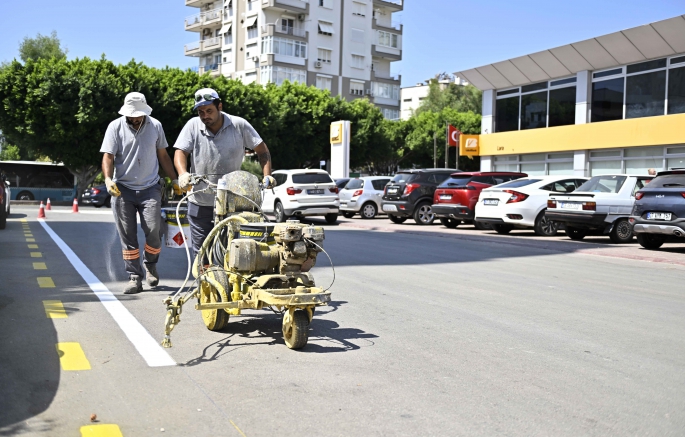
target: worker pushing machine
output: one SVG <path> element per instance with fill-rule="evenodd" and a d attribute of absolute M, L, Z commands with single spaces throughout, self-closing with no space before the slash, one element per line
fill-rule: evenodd
<path fill-rule="evenodd" d="M 271 175 L 271 159 L 269 149 L 251 124 L 243 118 L 225 113 L 218 93 L 214 89 L 207 88 L 196 91 L 194 108 L 199 115 L 189 120 L 182 130 L 175 144 L 174 164 L 179 175 L 179 187 L 184 191 L 190 189 L 190 174 L 187 169 L 189 154 L 191 163 L 191 173 L 206 175 L 213 184 L 223 175 L 239 170 L 244 157 L 244 149 L 254 150 L 257 155 L 264 175 L 263 184 L 267 189 L 275 185 L 275 180 Z M 213 227 L 212 221 L 214 214 L 214 192 L 197 192 L 206 189 L 206 182 L 192 187 L 193 192 L 188 199 L 188 219 L 190 227 L 193 259 L 200 249 L 205 239 Z"/>
<path fill-rule="evenodd" d="M 142 292 L 142 279 L 145 274 L 147 284 L 153 288 L 159 283 L 159 277 L 156 267 L 161 249 L 161 238 L 160 234 L 162 186 L 158 172 L 160 163 L 167 176 L 173 180 L 174 189 L 177 194 L 181 194 L 173 164 L 166 150 L 168 145 L 161 123 L 150 116 L 152 109 L 147 103 L 144 94 L 133 92 L 125 96 L 125 101 L 119 112 L 121 116 L 109 124 L 100 150 L 103 154 L 102 169 L 108 193 L 113 197 L 111 203 L 116 225 L 121 242 L 126 271 L 129 275 L 129 282 L 124 291 L 125 295 Z M 144 249 L 144 271 L 141 265 L 137 231 L 137 214 L 146 238 Z"/>

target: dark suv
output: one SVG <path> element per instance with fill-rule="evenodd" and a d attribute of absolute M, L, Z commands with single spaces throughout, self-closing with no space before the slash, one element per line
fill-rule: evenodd
<path fill-rule="evenodd" d="M 447 179 L 451 174 L 461 171 L 456 169 L 415 169 L 398 172 L 386 186 L 382 200 L 381 207 L 393 223 L 402 223 L 411 217 L 420 225 L 428 225 L 433 223 L 434 215 L 432 211 L 433 195 L 437 186 Z"/>
<path fill-rule="evenodd" d="M 657 176 L 635 194 L 635 201 L 629 221 L 633 226 L 633 231 L 640 245 L 648 249 L 659 249 L 670 236 L 685 238 L 685 170 L 660 171 Z"/>
<path fill-rule="evenodd" d="M 452 175 L 437 187 L 433 199 L 432 211 L 444 226 L 455 229 L 462 221 L 472 221 L 475 215 L 475 207 L 481 192 L 484 188 L 528 176 L 524 173 L 506 172 L 459 172 Z M 486 229 L 486 224 L 474 223 L 477 228 Z"/>

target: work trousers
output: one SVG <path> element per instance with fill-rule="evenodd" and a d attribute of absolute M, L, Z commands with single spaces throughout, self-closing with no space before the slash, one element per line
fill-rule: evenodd
<path fill-rule="evenodd" d="M 112 197 L 111 202 L 115 220 L 120 238 L 126 271 L 130 277 L 136 276 L 142 280 L 144 273 L 140 260 L 140 255 L 137 234 L 137 214 L 140 218 L 141 227 L 144 232 L 146 241 L 144 252 L 144 263 L 149 264 L 157 263 L 161 249 L 160 229 L 161 225 L 161 203 L 162 189 L 159 183 L 143 190 L 132 190 L 120 185 L 118 187 L 121 193 L 119 197 Z"/>
<path fill-rule="evenodd" d="M 203 206 L 197 205 L 191 202 L 188 202 L 188 212 L 187 216 L 190 227 L 192 248 L 191 253 L 191 258 L 194 262 L 195 257 L 200 250 L 206 238 L 214 226 L 213 222 L 214 208 L 211 206 Z M 202 266 L 208 263 L 206 256 L 202 261 Z"/>

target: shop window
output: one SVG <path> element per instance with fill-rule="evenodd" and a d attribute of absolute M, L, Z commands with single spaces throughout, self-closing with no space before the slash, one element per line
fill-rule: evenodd
<path fill-rule="evenodd" d="M 685 67 L 671 69 L 669 72 L 668 97 L 668 114 L 685 113 Z"/>
<path fill-rule="evenodd" d="M 604 121 L 619 120 L 623 118 L 623 113 L 624 77 L 613 79 L 593 83 L 591 113 L 591 122 L 599 122 Z"/>
<path fill-rule="evenodd" d="M 664 115 L 666 90 L 666 69 L 654 72 L 626 77 L 626 119 L 660 115 Z"/>
<path fill-rule="evenodd" d="M 573 173 L 573 161 L 569 162 L 552 162 L 548 164 L 548 175 L 560 175 L 569 174 Z"/>
<path fill-rule="evenodd" d="M 671 169 L 679 168 L 681 169 L 685 169 L 685 157 L 681 158 L 671 158 L 667 159 L 667 163 L 666 168 L 670 170 Z"/>
<path fill-rule="evenodd" d="M 590 162 L 590 176 L 594 176 L 606 174 L 622 173 L 622 162 L 619 158 L 619 160 L 607 160 Z"/>
<path fill-rule="evenodd" d="M 498 99 L 496 103 L 496 132 L 505 132 L 518 130 L 519 125 L 518 121 L 519 115 L 519 105 L 520 97 L 518 96 L 513 97 Z"/>
<path fill-rule="evenodd" d="M 521 96 L 521 130 L 546 127 L 547 119 L 547 91 L 537 92 L 538 93 L 526 94 Z"/>
<path fill-rule="evenodd" d="M 569 125 L 575 124 L 576 96 L 576 86 L 549 90 L 549 112 L 548 126 L 551 127 Z"/>

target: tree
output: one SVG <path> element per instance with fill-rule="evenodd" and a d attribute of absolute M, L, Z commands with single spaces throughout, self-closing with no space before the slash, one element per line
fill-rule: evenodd
<path fill-rule="evenodd" d="M 66 59 L 66 55 L 68 51 L 66 48 L 62 49 L 60 41 L 55 30 L 49 36 L 45 36 L 39 33 L 33 38 L 25 37 L 20 44 L 19 49 L 20 59 L 25 62 L 32 60 L 56 58 L 57 59 Z"/>
<path fill-rule="evenodd" d="M 465 86 L 456 84 L 453 77 L 449 75 L 441 74 L 430 80 L 428 94 L 422 102 L 421 106 L 415 111 L 417 115 L 427 111 L 434 112 L 439 112 L 446 108 L 451 108 L 459 112 L 468 112 L 481 113 L 482 92 L 470 84 Z"/>
<path fill-rule="evenodd" d="M 0 161 L 17 161 L 21 160 L 20 152 L 18 147 L 10 144 L 5 144 L 1 146 L 0 155 Z"/>

